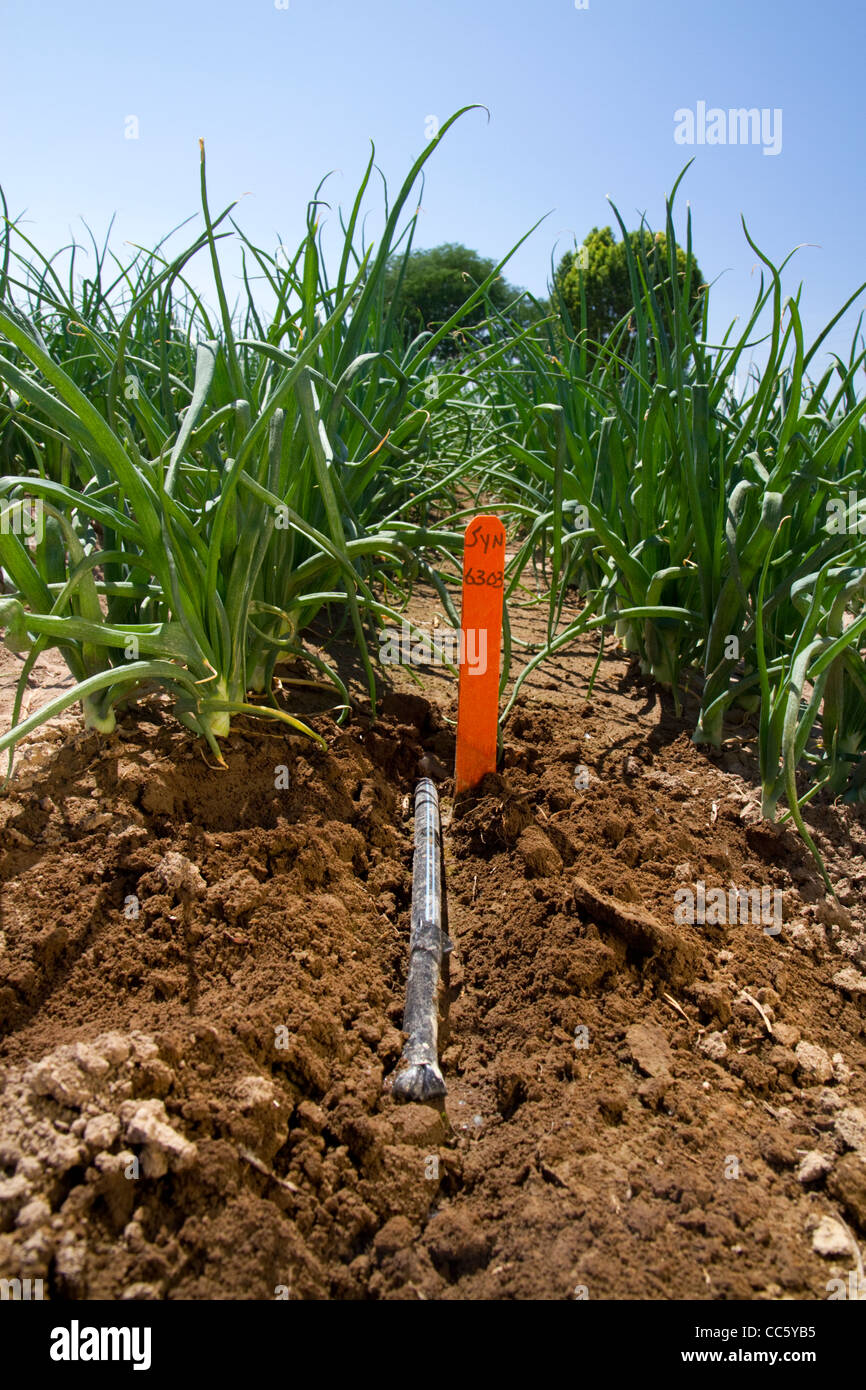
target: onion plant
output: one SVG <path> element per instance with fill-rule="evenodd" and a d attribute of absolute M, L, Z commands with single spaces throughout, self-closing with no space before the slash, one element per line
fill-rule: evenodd
<path fill-rule="evenodd" d="M 105 294 L 76 304 L 47 260 L 40 262 L 35 311 L 27 315 L 17 302 L 34 283 L 13 274 L 7 243 L 0 317 L 0 382 L 4 383 L 15 465 L 0 480 L 0 504 L 8 513 L 25 498 L 41 505 L 46 526 L 35 547 L 8 527 L 0 527 L 0 564 L 11 587 L 0 608 L 8 646 L 27 653 L 13 727 L 0 737 L 2 751 L 61 708 L 81 699 L 88 726 L 110 732 L 116 703 L 155 683 L 172 694 L 179 719 L 207 740 L 216 755 L 236 712 L 263 714 L 305 729 L 275 702 L 251 704 L 250 692 L 270 697 L 274 666 L 283 655 L 300 652 L 303 633 L 324 607 L 349 621 L 374 705 L 375 680 L 365 624 L 399 616 L 380 599 L 383 581 L 402 589 L 414 570 L 435 579 L 436 556 L 457 554 L 460 532 L 435 527 L 420 508 L 434 418 L 448 411 L 460 388 L 459 373 L 439 373 L 436 393 L 428 390 L 434 349 L 484 295 L 500 265 L 447 323 L 406 343 L 384 299 L 385 269 L 397 246 L 409 255 L 415 218 L 400 230 L 405 205 L 431 152 L 462 111 L 445 123 L 410 171 L 390 209 L 377 247 L 358 245 L 364 198 L 375 166 L 372 155 L 348 218 L 336 278 L 329 281 L 321 243 L 321 187 L 308 210 L 306 235 L 294 256 L 267 253 L 247 239 L 231 218 L 233 207 L 211 215 L 201 149 L 202 233 L 173 260 L 156 251 L 123 277 L 129 300 L 122 316 L 105 308 Z M 30 719 L 17 723 L 23 686 L 37 654 L 49 644 L 63 651 L 76 685 Z M 228 307 L 219 242 L 228 233 L 240 240 L 247 301 L 241 312 Z M 209 254 L 218 309 L 213 316 L 184 276 L 187 264 L 199 251 Z M 73 312 L 81 342 L 72 355 L 58 340 L 57 324 Z M 309 650 L 305 654 L 333 683 L 344 705 L 349 697 L 336 671 Z"/>
<path fill-rule="evenodd" d="M 765 813 L 772 815 L 783 790 L 799 823 L 799 804 L 822 785 L 851 798 L 860 796 L 865 748 L 862 572 L 866 562 L 865 398 L 859 390 L 866 358 L 858 324 L 850 354 L 814 375 L 818 351 L 862 286 L 807 349 L 804 342 L 799 292 L 783 303 L 781 272 L 745 235 L 764 266 L 764 276 L 747 322 L 714 345 L 708 339 L 709 286 L 694 306 L 690 296 L 691 216 L 686 217 L 686 275 L 679 275 L 673 210 L 677 188 L 667 203 L 663 264 L 658 240 L 641 237 L 635 249 L 615 208 L 627 250 L 633 307 L 604 343 L 590 343 L 584 323 L 572 324 L 553 284 L 554 311 L 544 333 L 524 336 L 489 384 L 489 406 L 499 419 L 506 461 L 489 470 L 486 482 L 524 511 L 523 549 L 512 567 L 512 589 L 528 556 L 542 546 L 551 563 L 549 635 L 529 670 L 585 630 L 612 628 L 646 671 L 675 694 L 686 675 L 696 678 L 701 700 L 694 740 L 719 747 L 730 707 L 761 708 L 760 745 Z M 739 391 L 735 384 L 748 354 L 761 343 L 767 360 Z M 576 589 L 586 601 L 578 619 L 560 631 L 563 600 Z M 796 770 L 812 774 L 802 795 L 795 782 Z M 770 332 L 758 338 L 766 317 Z"/>

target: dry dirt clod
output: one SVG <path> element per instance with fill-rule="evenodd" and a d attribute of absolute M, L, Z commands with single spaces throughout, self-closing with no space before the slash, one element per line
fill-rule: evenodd
<path fill-rule="evenodd" d="M 795 1053 L 799 1070 L 805 1084 L 809 1085 L 818 1084 L 823 1084 L 831 1080 L 833 1076 L 833 1064 L 831 1058 L 824 1049 L 817 1045 L 802 1041 L 796 1045 Z"/>
<path fill-rule="evenodd" d="M 856 999 L 866 998 L 866 976 L 854 967 L 845 967 L 833 976 L 833 984 L 839 989 Z"/>
<path fill-rule="evenodd" d="M 866 1160 L 866 1112 L 858 1107 L 846 1107 L 837 1114 L 835 1120 L 835 1126 L 836 1132 L 847 1147 L 851 1148 Z"/>
<path fill-rule="evenodd" d="M 626 1031 L 626 1044 L 637 1066 L 649 1077 L 656 1078 L 669 1075 L 671 1070 L 672 1058 L 669 1044 L 666 1036 L 661 1028 L 652 1024 L 635 1024 Z"/>
<path fill-rule="evenodd" d="M 866 1236 L 866 1159 L 854 1153 L 850 1153 L 843 1156 L 835 1166 L 827 1181 L 828 1190 L 842 1205 L 863 1236 Z"/>
<path fill-rule="evenodd" d="M 815 1253 L 826 1259 L 835 1258 L 853 1253 L 851 1238 L 846 1228 L 837 1220 L 831 1217 L 825 1216 L 820 1221 L 813 1232 L 812 1247 Z"/>
<path fill-rule="evenodd" d="M 723 1060 L 727 1054 L 728 1048 L 723 1035 L 719 1032 L 714 1032 L 704 1036 L 696 1044 L 697 1049 L 712 1060 L 717 1062 Z"/>
<path fill-rule="evenodd" d="M 155 872 L 172 892 L 181 900 L 201 897 L 207 892 L 207 885 L 199 869 L 184 855 L 176 851 L 169 851 L 158 863 Z"/>
<path fill-rule="evenodd" d="M 833 1159 L 829 1156 L 814 1150 L 804 1155 L 798 1168 L 796 1176 L 799 1182 L 805 1185 L 819 1182 L 829 1173 L 833 1166 Z"/>

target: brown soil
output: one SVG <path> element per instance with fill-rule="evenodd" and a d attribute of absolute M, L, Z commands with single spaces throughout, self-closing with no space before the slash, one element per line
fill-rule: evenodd
<path fill-rule="evenodd" d="M 108 739 L 82 733 L 74 715 L 40 736 L 0 808 L 0 1277 L 43 1277 L 51 1298 L 747 1298 L 826 1298 L 828 1281 L 856 1268 L 866 1224 L 866 913 L 866 831 L 860 809 L 824 807 L 808 815 L 841 897 L 833 903 L 795 832 L 758 822 L 750 727 L 714 758 L 693 747 L 670 705 L 615 653 L 604 657 L 592 703 L 584 699 L 595 651 L 588 646 L 557 658 L 529 681 L 507 729 L 503 772 L 456 813 L 442 783 L 450 930 L 456 944 L 443 1014 L 444 1107 L 397 1105 L 386 1086 L 399 1060 L 411 882 L 411 797 L 422 749 L 451 766 L 455 694 L 450 676 L 425 677 L 423 696 L 402 675 L 374 723 L 361 713 L 343 730 L 308 706 L 329 751 L 242 720 L 224 748 L 228 770 L 214 769 L 157 700 Z M 684 926 L 674 921 L 675 889 L 697 883 L 782 891 L 783 930 L 770 937 L 759 923 Z"/>

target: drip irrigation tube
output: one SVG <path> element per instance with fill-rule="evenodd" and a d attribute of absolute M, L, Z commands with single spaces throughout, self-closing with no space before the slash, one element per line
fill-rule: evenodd
<path fill-rule="evenodd" d="M 418 783 L 415 794 L 414 850 L 410 947 L 403 1029 L 408 1036 L 402 1055 L 403 1068 L 394 1078 L 392 1092 L 401 1100 L 424 1101 L 446 1095 L 446 1086 L 438 1062 L 438 986 L 443 957 L 452 947 L 443 926 L 443 891 L 441 833 L 438 793 L 433 780 L 425 777 Z"/>

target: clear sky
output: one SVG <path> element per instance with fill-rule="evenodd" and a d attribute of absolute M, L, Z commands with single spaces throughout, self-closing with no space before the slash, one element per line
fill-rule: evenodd
<path fill-rule="evenodd" d="M 197 207 L 198 136 L 206 137 L 212 208 L 246 192 L 239 214 L 246 231 L 269 247 L 301 239 L 305 204 L 322 174 L 335 169 L 328 196 L 349 204 L 373 138 L 379 162 L 393 188 L 424 145 L 431 115 L 443 120 L 460 105 L 479 101 L 491 112 L 471 112 L 448 134 L 429 165 L 417 246 L 458 241 L 499 257 L 545 212 L 548 219 L 513 259 L 508 278 L 544 293 L 553 248 L 613 220 L 604 197 L 611 194 L 631 227 L 645 210 L 652 225 L 662 226 L 664 197 L 688 157 L 697 156 L 680 195 L 692 205 L 696 251 L 707 278 L 723 277 L 714 295 L 716 328 L 749 307 L 756 261 L 741 232 L 741 211 L 757 243 L 776 261 L 801 242 L 786 288 L 805 280 L 805 325 L 813 335 L 866 276 L 866 103 L 863 98 L 866 9 L 862 0 L 654 0 L 530 0 L 286 0 L 196 0 L 0 0 L 0 178 L 14 215 L 26 210 L 28 232 L 43 249 L 54 249 L 86 220 L 98 231 L 117 212 L 117 238 L 150 243 Z M 752 108 L 781 113 L 781 152 L 765 155 L 761 144 L 677 144 L 674 113 L 705 108 Z M 138 120 L 138 139 L 124 138 L 130 115 Z M 833 342 L 845 351 L 855 322 Z"/>

